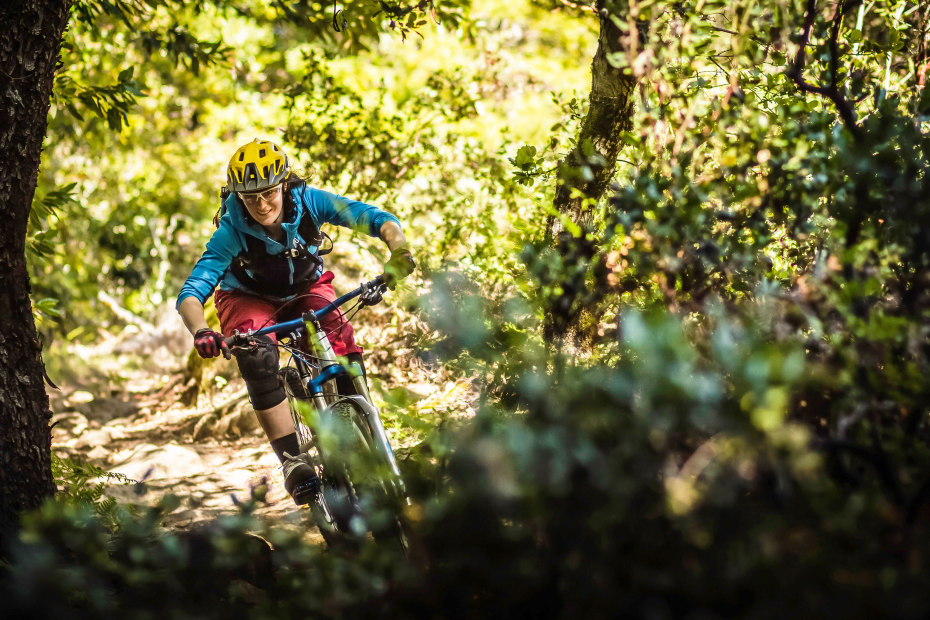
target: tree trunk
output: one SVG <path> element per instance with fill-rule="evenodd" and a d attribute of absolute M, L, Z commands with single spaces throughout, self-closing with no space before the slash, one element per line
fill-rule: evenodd
<path fill-rule="evenodd" d="M 598 0 L 596 4 L 600 23 L 598 47 L 592 63 L 592 83 L 588 113 L 583 123 L 575 149 L 559 164 L 559 184 L 554 202 L 556 212 L 564 215 L 584 229 L 593 225 L 593 210 L 584 208 L 585 199 L 597 200 L 603 195 L 615 172 L 617 158 L 622 145 L 621 134 L 631 128 L 634 90 L 637 80 L 626 72 L 611 65 L 608 61 L 608 54 L 625 52 L 624 41 L 627 37 L 616 26 L 609 15 L 608 0 Z M 549 217 L 547 224 L 547 238 L 554 242 L 564 227 L 557 217 Z M 628 36 L 634 38 L 640 36 L 635 25 Z M 632 45 L 637 45 L 633 38 Z"/>
<path fill-rule="evenodd" d="M 55 491 L 50 465 L 49 401 L 44 387 L 45 372 L 30 302 L 30 287 L 24 254 L 27 223 L 36 186 L 42 145 L 45 136 L 53 82 L 63 33 L 67 24 L 71 0 L 18 0 L 0 5 L 0 220 L 3 224 L 0 228 L 0 537 L 15 532 L 20 512 L 36 507 Z"/>
<path fill-rule="evenodd" d="M 591 205 L 603 196 L 614 175 L 618 155 L 622 146 L 622 133 L 632 128 L 633 98 L 637 79 L 627 71 L 613 66 L 608 60 L 610 54 L 628 53 L 634 57 L 642 36 L 638 24 L 632 22 L 628 33 L 624 34 L 611 19 L 611 14 L 618 15 L 624 13 L 610 0 L 597 0 L 596 7 L 600 23 L 598 46 L 592 64 L 592 82 L 588 113 L 583 122 L 575 149 L 560 162 L 558 186 L 553 205 L 556 213 L 578 225 L 582 232 L 593 229 L 595 212 Z M 586 310 L 585 305 L 596 300 L 598 291 L 590 291 L 587 281 L 587 268 L 597 255 L 597 243 L 584 237 L 577 238 L 566 233 L 561 218 L 551 215 L 546 222 L 546 242 L 569 268 L 560 277 L 561 295 L 553 301 L 544 318 L 543 333 L 546 342 L 563 342 L 568 335 L 579 345 L 591 337 L 578 327 Z"/>

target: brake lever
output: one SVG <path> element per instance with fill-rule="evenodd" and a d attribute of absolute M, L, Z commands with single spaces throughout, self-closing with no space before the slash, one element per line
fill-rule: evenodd
<path fill-rule="evenodd" d="M 381 302 L 386 288 L 382 283 L 363 283 L 363 290 L 360 296 L 360 300 L 362 304 L 367 306 L 374 305 Z"/>
<path fill-rule="evenodd" d="M 251 332 L 243 333 L 239 333 L 238 331 L 224 340 L 230 349 L 245 349 L 253 346 L 257 343 L 252 336 Z"/>

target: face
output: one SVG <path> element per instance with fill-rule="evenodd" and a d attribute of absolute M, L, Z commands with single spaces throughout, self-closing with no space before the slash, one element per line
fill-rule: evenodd
<path fill-rule="evenodd" d="M 280 223 L 283 218 L 283 201 L 282 184 L 259 193 L 244 193 L 240 192 L 238 195 L 245 205 L 250 215 L 259 225 L 266 226 Z"/>

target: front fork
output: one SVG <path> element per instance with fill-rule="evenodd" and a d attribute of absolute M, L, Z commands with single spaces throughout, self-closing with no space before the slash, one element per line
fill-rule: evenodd
<path fill-rule="evenodd" d="M 354 362 L 348 365 L 348 369 L 353 378 L 353 383 L 358 395 L 344 397 L 350 398 L 356 402 L 364 414 L 376 449 L 389 465 L 402 496 L 406 497 L 404 486 L 396 460 L 378 411 L 373 404 L 365 377 L 359 364 Z M 328 339 L 323 331 L 318 326 L 314 326 L 313 335 L 308 337 L 309 347 L 320 361 L 321 371 L 330 366 L 339 363 Z M 323 394 L 315 394 L 314 403 L 318 411 L 324 411 L 328 405 Z"/>

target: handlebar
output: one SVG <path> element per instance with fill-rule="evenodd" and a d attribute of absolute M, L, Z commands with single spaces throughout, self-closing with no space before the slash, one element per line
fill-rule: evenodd
<path fill-rule="evenodd" d="M 370 281 L 362 284 L 357 288 L 339 298 L 317 311 L 310 310 L 299 318 L 286 322 L 269 325 L 248 334 L 235 334 L 224 339 L 228 347 L 247 345 L 250 337 L 269 334 L 277 335 L 303 331 L 307 322 L 318 321 L 350 300 L 360 297 L 362 305 L 374 305 L 380 302 L 387 287 L 383 273 Z"/>

